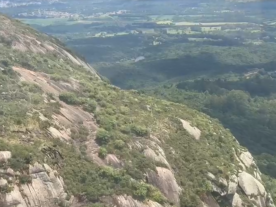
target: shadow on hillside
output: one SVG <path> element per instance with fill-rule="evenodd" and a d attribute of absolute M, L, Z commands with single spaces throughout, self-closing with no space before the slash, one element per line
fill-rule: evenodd
<path fill-rule="evenodd" d="M 275 70 L 276 66 L 276 61 L 271 62 L 262 64 L 258 64 L 238 65 L 234 62 L 231 64 L 226 64 L 219 61 L 217 59 L 213 54 L 207 53 L 201 53 L 196 56 L 188 55 L 182 56 L 177 58 L 157 60 L 147 60 L 142 62 L 127 64 L 116 64 L 109 66 L 101 68 L 99 72 L 104 76 L 110 79 L 111 83 L 125 89 L 134 89 L 143 88 L 151 86 L 154 86 L 163 82 L 168 81 L 175 79 L 185 79 L 201 77 L 212 77 L 216 75 L 221 75 L 229 73 L 233 73 L 240 74 L 250 71 L 256 68 L 262 69 L 263 68 L 268 71 Z"/>

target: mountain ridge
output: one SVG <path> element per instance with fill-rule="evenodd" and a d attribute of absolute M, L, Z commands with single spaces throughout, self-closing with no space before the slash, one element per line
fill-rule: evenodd
<path fill-rule="evenodd" d="M 49 206 L 130 206 L 146 207 L 179 206 L 199 207 L 256 205 L 261 207 L 274 206 L 272 199 L 262 183 L 261 175 L 251 155 L 246 149 L 241 147 L 232 134 L 217 121 L 184 105 L 173 103 L 143 95 L 136 91 L 124 91 L 101 80 L 91 67 L 76 56 L 71 54 L 56 40 L 41 34 L 19 22 L 0 15 L 0 42 L 2 50 L 0 52 L 1 108 L 0 165 L 0 204 L 5 207 L 16 206 L 20 207 Z"/>

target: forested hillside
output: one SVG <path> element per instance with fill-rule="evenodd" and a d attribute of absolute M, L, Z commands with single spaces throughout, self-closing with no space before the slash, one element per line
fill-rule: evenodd
<path fill-rule="evenodd" d="M 57 40 L 42 34 L 19 22 L 0 15 L 1 48 L 0 53 L 0 77 L 1 83 L 0 116 L 1 120 L 0 137 L 0 205 L 6 207 L 14 206 L 33 207 L 75 206 L 160 207 L 178 206 L 182 207 L 215 206 L 248 206 L 269 207 L 274 206 L 271 196 L 264 184 L 259 170 L 251 154 L 236 141 L 235 137 L 217 121 L 184 105 L 153 98 L 134 91 L 124 91 L 101 80 L 92 68 L 68 50 Z"/>

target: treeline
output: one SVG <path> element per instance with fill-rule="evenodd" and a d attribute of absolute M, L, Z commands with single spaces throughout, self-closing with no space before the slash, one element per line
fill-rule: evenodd
<path fill-rule="evenodd" d="M 197 91 L 198 92 L 207 92 L 211 94 L 219 95 L 224 93 L 228 90 L 240 90 L 248 92 L 251 96 L 269 96 L 276 92 L 276 80 L 270 76 L 267 75 L 263 76 L 259 74 L 251 78 L 244 77 L 236 81 L 231 81 L 224 79 L 219 79 L 215 80 L 205 79 L 204 78 L 190 82 L 182 82 L 177 84 L 176 86 L 178 89 L 193 90 Z"/>

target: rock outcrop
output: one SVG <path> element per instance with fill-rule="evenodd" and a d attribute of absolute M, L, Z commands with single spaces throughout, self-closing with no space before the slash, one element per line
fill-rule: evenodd
<path fill-rule="evenodd" d="M 239 180 L 239 186 L 243 189 L 244 193 L 248 196 L 265 196 L 266 192 L 264 186 L 257 180 L 251 175 L 250 174 L 246 172 L 243 172 L 239 174 L 238 182 Z"/>
<path fill-rule="evenodd" d="M 10 151 L 0 151 L 0 162 L 7 162 L 11 157 L 12 156 Z"/>
<path fill-rule="evenodd" d="M 117 196 L 113 198 L 113 201 L 111 205 L 115 206 L 116 207 L 165 207 L 165 206 L 158 203 L 150 200 L 145 202 L 141 202 L 134 199 L 130 196 L 123 195 L 121 196 Z"/>
<path fill-rule="evenodd" d="M 263 184 L 260 176 L 259 171 L 251 154 L 247 151 L 243 151 L 238 158 L 236 155 L 237 163 L 242 163 L 242 170 L 238 169 L 236 174 L 232 174 L 229 179 L 225 184 L 225 180 L 217 177 L 211 173 L 207 173 L 207 177 L 210 181 L 213 189 L 213 192 L 217 193 L 223 197 L 227 198 L 227 199 L 232 205 L 232 207 L 240 207 L 245 206 L 249 199 L 254 203 L 256 207 L 274 207 L 274 204 L 269 193 L 266 190 Z M 254 169 L 254 175 L 250 174 L 246 171 L 249 169 Z M 205 204 L 207 206 L 211 206 L 206 204 Z M 242 199 L 246 198 L 246 200 Z"/>
<path fill-rule="evenodd" d="M 252 166 L 252 165 L 256 166 L 253 156 L 247 151 L 246 152 L 242 152 L 240 156 L 240 159 L 247 168 Z"/>
<path fill-rule="evenodd" d="M 199 140 L 201 135 L 201 131 L 196 127 L 191 126 L 190 122 L 186 121 L 187 120 L 180 119 L 180 120 L 182 123 L 184 129 L 192 136 L 197 140 Z"/>
<path fill-rule="evenodd" d="M 156 172 L 154 171 L 149 172 L 147 178 L 148 176 L 148 182 L 153 185 L 157 187 L 166 197 L 169 201 L 177 205 L 179 205 L 180 199 L 179 201 L 179 196 L 181 192 L 181 188 L 178 185 L 175 178 L 173 173 L 169 169 L 158 167 L 156 168 Z"/>
<path fill-rule="evenodd" d="M 108 154 L 105 158 L 105 160 L 104 160 L 106 164 L 115 168 L 121 168 L 123 165 L 123 163 L 118 159 L 116 155 L 112 154 Z"/>
<path fill-rule="evenodd" d="M 58 204 L 64 203 L 70 204 L 70 202 L 65 200 L 67 195 L 64 188 L 64 183 L 62 177 L 59 176 L 57 171 L 53 170 L 46 164 L 42 165 L 36 162 L 33 166 L 31 164 L 29 167 L 29 175 L 31 179 L 29 183 L 25 184 L 18 185 L 16 181 L 16 177 L 12 176 L 11 175 L 9 179 L 15 182 L 9 183 L 5 180 L 1 178 L 0 182 L 0 186 L 8 186 L 13 190 L 0 199 L 0 203 L 2 202 L 4 206 L 11 207 L 15 206 L 18 207 L 35 207 L 39 206 L 44 207 L 53 207 L 58 206 Z M 20 173 L 18 176 L 22 176 Z"/>

